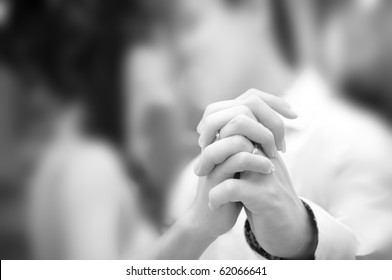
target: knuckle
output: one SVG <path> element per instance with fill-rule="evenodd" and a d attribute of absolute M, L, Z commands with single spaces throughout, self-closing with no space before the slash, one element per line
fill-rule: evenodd
<path fill-rule="evenodd" d="M 236 116 L 235 119 L 238 123 L 242 124 L 246 122 L 248 118 L 246 115 L 241 114 L 241 115 Z"/>
<path fill-rule="evenodd" d="M 229 124 L 231 124 L 229 125 L 235 129 L 237 129 L 241 127 L 246 122 L 246 118 L 248 118 L 244 115 L 239 115 L 237 116 L 231 120 Z"/>
<path fill-rule="evenodd" d="M 210 114 L 209 116 L 207 116 L 204 122 L 205 127 L 210 127 L 213 123 L 213 118 Z"/>
<path fill-rule="evenodd" d="M 205 161 L 211 161 L 213 158 L 213 153 L 211 145 L 210 145 L 208 146 L 207 146 L 204 150 L 202 155 Z"/>
<path fill-rule="evenodd" d="M 241 147 L 239 146 L 243 145 L 243 141 L 242 136 L 237 135 L 233 137 L 233 143 L 234 141 L 233 145 L 237 147 Z"/>
<path fill-rule="evenodd" d="M 238 126 L 239 120 L 238 121 L 238 116 L 236 117 L 231 120 L 230 121 L 228 124 L 228 126 L 234 128 L 235 130 Z"/>
<path fill-rule="evenodd" d="M 260 100 L 259 99 L 256 95 L 249 95 L 242 101 L 242 105 L 248 108 L 251 113 L 253 111 L 249 108 L 251 108 L 255 107 L 255 105 L 259 104 Z"/>
<path fill-rule="evenodd" d="M 254 95 L 258 93 L 258 90 L 255 88 L 249 88 L 246 92 L 246 94 L 250 95 L 248 96 Z"/>
<path fill-rule="evenodd" d="M 206 115 L 208 115 L 212 112 L 215 105 L 215 103 L 211 103 L 213 104 L 210 104 L 206 107 L 205 112 Z"/>
<path fill-rule="evenodd" d="M 213 104 L 208 104 L 210 105 L 207 105 L 206 109 L 203 111 L 207 114 L 212 111 Z"/>
<path fill-rule="evenodd" d="M 221 136 L 223 136 L 223 134 L 233 133 L 233 132 L 237 133 L 239 128 L 242 127 L 236 119 L 232 119 L 221 131 Z"/>
<path fill-rule="evenodd" d="M 227 191 L 229 195 L 233 195 L 235 194 L 237 190 L 236 185 L 233 180 L 227 180 L 225 184 L 226 184 L 226 191 Z"/>
<path fill-rule="evenodd" d="M 240 153 L 239 155 L 238 153 L 238 158 L 236 159 L 238 166 L 241 170 L 245 170 L 247 168 L 249 161 L 249 153 Z"/>
<path fill-rule="evenodd" d="M 240 135 L 236 135 L 235 138 L 235 145 L 241 150 L 247 150 L 251 149 L 252 145 L 249 140 L 245 137 Z"/>
<path fill-rule="evenodd" d="M 247 90 L 241 95 L 245 98 L 246 98 L 251 95 L 253 91 L 252 90 L 254 89 L 251 88 Z"/>
<path fill-rule="evenodd" d="M 250 95 L 247 99 L 248 104 L 256 104 L 262 102 L 264 102 L 255 94 L 251 94 L 253 95 Z"/>
<path fill-rule="evenodd" d="M 250 116 L 252 113 L 252 112 L 249 107 L 243 104 L 239 105 L 239 110 L 241 113 L 241 114 Z"/>

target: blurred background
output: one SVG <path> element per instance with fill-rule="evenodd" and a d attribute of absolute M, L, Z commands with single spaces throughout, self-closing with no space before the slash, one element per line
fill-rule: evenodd
<path fill-rule="evenodd" d="M 36 258 L 31 250 L 31 220 L 37 225 L 39 220 L 58 219 L 46 216 L 55 212 L 48 201 L 55 200 L 49 186 L 61 185 L 69 166 L 77 166 L 81 154 L 93 155 L 81 158 L 82 166 L 94 166 L 96 158 L 111 151 L 119 157 L 115 159 L 125 167 L 131 189 L 140 196 L 141 211 L 158 236 L 169 225 L 165 213 L 168 192 L 183 168 L 200 152 L 196 127 L 206 106 L 210 103 L 237 97 L 251 87 L 260 88 L 264 91 L 280 95 L 290 83 L 295 75 L 308 67 L 317 68 L 331 88 L 352 102 L 377 115 L 380 122 L 390 123 L 392 117 L 392 1 L 385 0 L 123 0 L 0 0 L 0 259 L 25 259 Z M 36 218 L 31 217 L 30 201 L 44 208 Z M 259 83 L 253 85 L 256 74 Z M 49 189 L 41 188 L 36 185 L 45 185 Z M 110 168 L 102 168 L 114 173 Z"/>

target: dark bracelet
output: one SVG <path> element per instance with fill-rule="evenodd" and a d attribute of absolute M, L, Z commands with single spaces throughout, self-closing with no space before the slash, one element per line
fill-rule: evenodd
<path fill-rule="evenodd" d="M 274 256 L 265 251 L 260 245 L 251 229 L 250 224 L 248 220 L 246 220 L 244 228 L 244 232 L 246 240 L 251 249 L 263 257 L 268 260 L 287 260 L 287 259 L 279 257 Z M 316 241 L 318 245 L 318 230 L 315 216 L 310 206 L 306 203 L 302 201 L 313 223 L 313 225 L 315 229 L 316 234 L 316 238 L 315 243 Z M 315 259 L 315 256 L 313 256 L 312 259 Z"/>

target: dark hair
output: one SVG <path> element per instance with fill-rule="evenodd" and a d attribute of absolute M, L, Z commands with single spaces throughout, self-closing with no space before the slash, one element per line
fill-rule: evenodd
<path fill-rule="evenodd" d="M 133 1 L 121 0 L 59 0 L 55 1 L 47 0 L 15 0 L 10 2 L 11 6 L 10 20 L 3 28 L 0 35 L 1 45 L 1 60 L 15 70 L 18 74 L 34 79 L 40 79 L 51 89 L 51 93 L 64 100 L 80 99 L 84 102 L 88 110 L 92 129 L 103 136 L 116 142 L 120 142 L 122 138 L 122 104 L 120 88 L 120 62 L 125 44 L 125 35 L 123 27 L 124 19 L 131 16 Z"/>
<path fill-rule="evenodd" d="M 275 36 L 282 54 L 286 60 L 291 66 L 295 66 L 298 62 L 298 53 L 292 21 L 289 10 L 289 6 L 286 2 L 286 0 L 270 0 L 271 8 L 273 16 L 272 18 L 276 36 Z"/>
<path fill-rule="evenodd" d="M 294 66 L 298 63 L 298 52 L 296 43 L 294 35 L 292 20 L 289 9 L 290 8 L 287 2 L 285 2 L 290 0 L 268 0 L 271 8 L 272 18 L 272 24 L 275 32 L 274 33 L 277 44 L 280 49 L 282 55 L 289 65 Z M 225 0 L 230 4 L 234 5 L 238 5 L 245 0 Z"/>

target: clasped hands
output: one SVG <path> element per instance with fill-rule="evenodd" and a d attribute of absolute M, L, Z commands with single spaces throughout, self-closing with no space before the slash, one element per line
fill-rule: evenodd
<path fill-rule="evenodd" d="M 229 231 L 235 224 L 241 210 L 244 206 L 253 233 L 261 247 L 268 253 L 277 257 L 292 259 L 305 259 L 312 258 L 315 250 L 314 239 L 315 231 L 308 213 L 305 207 L 293 188 L 288 172 L 278 152 L 286 150 L 284 124 L 280 116 L 292 119 L 297 117 L 287 102 L 278 97 L 251 89 L 236 99 L 214 103 L 208 106 L 197 128 L 200 135 L 199 142 L 202 151 L 194 168 L 196 175 L 200 177 L 197 194 L 193 204 L 188 212 L 195 233 L 212 240 Z"/>

